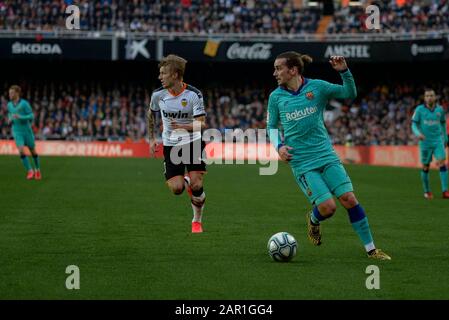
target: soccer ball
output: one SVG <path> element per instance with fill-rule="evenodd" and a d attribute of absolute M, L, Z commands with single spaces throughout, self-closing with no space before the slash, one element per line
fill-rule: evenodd
<path fill-rule="evenodd" d="M 273 260 L 280 262 L 285 262 L 289 261 L 296 255 L 297 249 L 297 242 L 295 238 L 290 234 L 286 232 L 280 232 L 275 234 L 269 239 L 267 247 L 269 254 Z"/>

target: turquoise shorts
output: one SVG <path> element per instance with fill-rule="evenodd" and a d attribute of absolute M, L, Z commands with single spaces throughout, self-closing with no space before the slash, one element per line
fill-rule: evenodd
<path fill-rule="evenodd" d="M 35 140 L 34 135 L 33 133 L 25 132 L 24 133 L 20 132 L 13 132 L 13 134 L 15 141 L 17 147 L 20 147 L 27 146 L 32 149 L 36 148 L 35 147 Z"/>
<path fill-rule="evenodd" d="M 420 147 L 420 155 L 421 163 L 424 165 L 428 165 L 430 164 L 432 160 L 432 156 L 434 156 L 436 160 L 444 160 L 446 157 L 445 151 L 445 147 L 444 143 L 437 143 L 439 144 L 432 145 L 428 145 L 422 144 L 418 147 Z"/>
<path fill-rule="evenodd" d="M 334 162 L 317 169 L 301 174 L 294 168 L 292 169 L 295 179 L 299 186 L 310 202 L 312 204 L 317 206 L 335 195 L 338 198 L 345 193 L 353 191 L 352 183 L 343 166 L 340 162 Z"/>

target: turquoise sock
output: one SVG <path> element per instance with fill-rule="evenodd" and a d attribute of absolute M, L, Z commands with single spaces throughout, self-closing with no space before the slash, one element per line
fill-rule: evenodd
<path fill-rule="evenodd" d="M 367 252 L 372 250 L 376 247 L 374 247 L 373 239 L 369 225 L 368 220 L 365 214 L 363 207 L 358 203 L 356 206 L 347 210 L 348 212 L 349 218 L 353 228 L 356 232 L 364 245 Z"/>
<path fill-rule="evenodd" d="M 362 242 L 365 246 L 371 244 L 369 243 L 373 243 L 373 239 L 368 221 L 367 217 L 366 217 L 361 220 L 357 222 L 352 223 L 352 226 L 354 230 L 355 230 Z"/>
<path fill-rule="evenodd" d="M 31 164 L 30 163 L 28 157 L 24 156 L 26 155 L 21 155 L 20 157 L 22 162 L 24 166 L 27 171 L 32 170 Z"/>
<path fill-rule="evenodd" d="M 33 156 L 33 158 L 36 170 L 40 170 L 40 161 L 39 156 Z"/>
<path fill-rule="evenodd" d="M 427 170 L 428 171 L 421 170 L 421 178 L 423 186 L 424 192 L 430 192 L 429 183 L 429 171 Z"/>
<path fill-rule="evenodd" d="M 440 167 L 440 178 L 442 190 L 444 192 L 448 190 L 448 173 L 446 165 Z"/>

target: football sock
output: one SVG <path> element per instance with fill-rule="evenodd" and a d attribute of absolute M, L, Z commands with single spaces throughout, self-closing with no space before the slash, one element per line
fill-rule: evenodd
<path fill-rule="evenodd" d="M 349 218 L 353 228 L 356 232 L 364 245 L 366 252 L 370 252 L 371 250 L 375 249 L 375 247 L 372 236 L 368 221 L 363 208 L 359 203 L 356 206 L 347 210 L 348 212 Z"/>
<path fill-rule="evenodd" d="M 430 192 L 429 185 L 429 171 L 428 169 L 426 170 L 421 170 L 421 178 L 423 186 L 424 192 Z"/>
<path fill-rule="evenodd" d="M 36 170 L 40 170 L 40 163 L 39 156 L 35 155 L 37 156 L 33 156 L 34 164 L 35 164 L 35 168 Z"/>
<path fill-rule="evenodd" d="M 319 211 L 317 207 L 315 206 L 312 211 L 311 216 L 310 214 L 310 219 L 313 225 L 319 225 L 321 221 L 325 220 L 327 218 L 323 216 L 322 216 Z"/>
<path fill-rule="evenodd" d="M 21 160 L 24 166 L 27 171 L 32 170 L 31 164 L 30 163 L 28 157 L 24 155 L 20 155 Z"/>
<path fill-rule="evenodd" d="M 198 189 L 200 190 L 192 190 L 192 198 L 191 202 L 193 211 L 193 218 L 192 222 L 201 222 L 204 205 L 206 197 L 206 195 L 204 192 L 203 188 Z"/>
<path fill-rule="evenodd" d="M 448 166 L 444 165 L 440 167 L 440 178 L 442 190 L 444 192 L 448 190 L 448 174 L 447 167 Z"/>

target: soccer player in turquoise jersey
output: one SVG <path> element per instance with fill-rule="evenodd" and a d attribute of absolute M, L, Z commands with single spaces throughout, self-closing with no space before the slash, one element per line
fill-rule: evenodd
<path fill-rule="evenodd" d="M 416 107 L 412 119 L 412 131 L 419 139 L 420 156 L 422 165 L 421 177 L 424 190 L 424 196 L 427 200 L 433 198 L 429 185 L 429 168 L 433 154 L 440 169 L 440 176 L 442 192 L 442 197 L 449 200 L 448 183 L 448 176 L 447 167 L 445 161 L 445 146 L 448 141 L 445 113 L 443 108 L 436 103 L 436 96 L 434 90 L 430 89 L 426 89 L 424 93 L 424 103 Z"/>
<path fill-rule="evenodd" d="M 7 105 L 8 111 L 8 118 L 12 125 L 12 133 L 19 151 L 21 160 L 27 172 L 27 179 L 30 180 L 34 178 L 37 180 L 41 180 L 40 163 L 39 157 L 36 152 L 34 135 L 32 129 L 31 124 L 34 118 L 34 115 L 30 105 L 26 100 L 20 98 L 21 88 L 16 85 L 12 85 L 9 90 L 9 96 L 10 100 Z M 34 172 L 24 150 L 25 146 L 28 147 L 33 157 L 35 168 Z"/>
<path fill-rule="evenodd" d="M 289 162 L 295 179 L 299 186 L 313 206 L 313 210 L 307 213 L 308 236 L 310 241 L 315 245 L 321 245 L 321 223 L 332 216 L 336 210 L 336 204 L 333 197 L 335 195 L 348 212 L 350 222 L 363 243 L 368 257 L 381 260 L 391 260 L 389 256 L 375 247 L 368 221 L 363 208 L 354 195 L 351 181 L 333 148 L 324 124 L 323 112 L 330 98 L 356 98 L 356 89 L 353 77 L 347 66 L 344 57 L 336 56 L 330 58 L 330 63 L 335 70 L 339 71 L 344 85 L 335 85 L 322 80 L 303 78 L 304 65 L 313 61 L 310 57 L 293 51 L 280 54 L 274 62 L 274 75 L 277 80 L 279 87 L 272 92 L 269 97 L 267 126 L 271 143 L 275 146 L 281 159 Z M 280 120 L 284 131 L 284 143 L 281 142 L 281 137 L 277 128 Z"/>

